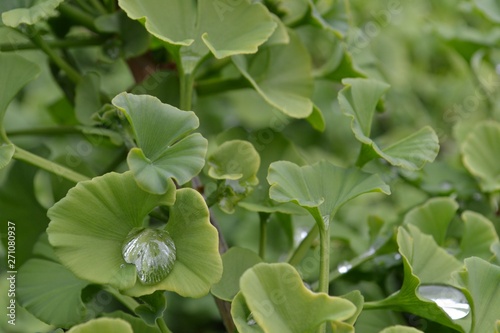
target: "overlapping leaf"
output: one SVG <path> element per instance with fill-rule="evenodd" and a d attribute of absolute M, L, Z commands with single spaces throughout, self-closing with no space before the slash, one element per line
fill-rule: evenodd
<path fill-rule="evenodd" d="M 222 255 L 223 267 L 224 267 L 223 274 L 220 281 L 217 284 L 213 285 L 211 290 L 212 294 L 221 299 L 229 301 L 232 301 L 240 289 L 239 282 L 241 277 L 246 270 L 263 261 L 258 255 L 251 251 L 243 248 L 235 247 L 231 247 L 227 252 Z"/>
<path fill-rule="evenodd" d="M 455 215 L 458 208 L 456 201 L 448 197 L 439 197 L 428 200 L 425 204 L 416 207 L 406 214 L 404 220 L 404 224 L 412 224 L 419 228 L 420 231 L 424 233 L 432 236 L 438 245 L 443 245 L 448 227 Z"/>
<path fill-rule="evenodd" d="M 338 209 L 348 201 L 364 193 L 373 192 L 381 192 L 390 195 L 390 189 L 377 175 L 369 174 L 356 169 L 345 169 L 324 161 L 308 166 L 300 167 L 293 163 L 285 161 L 279 161 L 271 164 L 267 180 L 271 184 L 270 197 L 279 202 L 293 202 L 309 210 L 317 221 L 323 221 L 320 227 L 328 228 L 330 222 Z"/>
<path fill-rule="evenodd" d="M 342 81 L 345 86 L 339 93 L 339 103 L 344 114 L 352 119 L 351 126 L 353 132 L 355 136 L 362 144 L 362 149 L 358 160 L 358 164 L 362 165 L 374 158 L 378 156 L 384 159 L 392 165 L 398 166 L 410 170 L 416 170 L 420 169 L 428 162 L 432 162 L 435 158 L 439 150 L 439 143 L 438 138 L 433 129 L 429 127 L 425 127 L 399 141 L 385 147 L 381 149 L 370 137 L 372 123 L 375 110 L 380 99 L 389 87 L 387 84 L 369 79 L 346 79 Z"/>
<path fill-rule="evenodd" d="M 465 166 L 469 172 L 478 178 L 482 190 L 488 192 L 492 192 L 500 190 L 500 165 L 496 158 L 500 152 L 500 147 L 498 143 L 500 139 L 500 124 L 495 122 L 483 122 L 474 128 L 474 129 L 468 136 L 462 146 L 463 160 Z"/>
<path fill-rule="evenodd" d="M 292 266 L 283 263 L 275 264 L 267 264 L 261 263 L 246 271 L 240 281 L 241 292 L 236 297 L 233 302 L 232 314 L 238 329 L 241 333 L 256 332 L 263 332 L 267 333 L 276 332 L 307 333 L 314 332 L 319 325 L 327 321 L 341 321 L 349 319 L 356 311 L 355 305 L 343 298 L 329 296 L 323 293 L 313 293 L 305 287 L 298 273 Z"/>
<path fill-rule="evenodd" d="M 2 13 L 2 20 L 4 25 L 15 28 L 22 24 L 32 25 L 42 20 L 52 16 L 56 16 L 56 8 L 65 0 L 41 0 L 43 1 L 38 1 L 30 7 L 26 8 L 18 8 Z"/>
<path fill-rule="evenodd" d="M 462 332 L 468 332 L 471 324 L 471 316 L 469 315 L 462 319 L 452 320 L 441 307 L 431 300 L 426 298 L 419 294 L 418 289 L 421 285 L 429 285 L 438 288 L 435 290 L 442 290 L 444 294 L 451 291 L 450 300 L 457 295 L 461 295 L 464 291 L 454 280 L 452 276 L 462 268 L 463 264 L 443 249 L 439 247 L 431 236 L 423 234 L 414 225 L 408 225 L 406 230 L 401 226 L 398 231 L 398 239 L 399 251 L 402 255 L 404 266 L 404 278 L 403 285 L 399 291 L 385 299 L 376 303 L 380 306 L 395 310 L 409 312 L 434 321 Z"/>
<path fill-rule="evenodd" d="M 146 28 L 150 33 L 169 44 L 172 50 L 176 50 L 186 72 L 192 72 L 201 59 L 211 52 L 218 59 L 233 55 L 255 53 L 259 45 L 263 44 L 273 33 L 277 25 L 274 21 L 272 16 L 261 3 L 252 3 L 247 0 L 232 2 L 205 0 L 198 1 L 188 0 L 180 0 L 170 1 L 168 10 L 165 10 L 165 3 L 160 0 L 148 0 L 139 2 L 128 0 L 120 0 L 119 5 L 131 18 L 143 20 Z"/>
<path fill-rule="evenodd" d="M 166 194 L 156 195 L 141 190 L 137 185 L 131 173 L 122 174 L 110 173 L 92 180 L 82 182 L 68 192 L 67 196 L 51 208 L 48 213 L 51 220 L 48 231 L 50 241 L 62 263 L 79 277 L 96 284 L 108 284 L 135 296 L 150 294 L 157 290 L 172 290 L 184 296 L 198 297 L 207 293 L 211 285 L 217 281 L 222 273 L 222 265 L 218 250 L 217 231 L 210 225 L 208 210 L 202 196 L 192 189 L 179 190 L 176 195 L 175 185 L 171 184 Z M 142 285 L 136 277 L 135 266 L 126 264 L 122 256 L 122 246 L 127 236 L 132 229 L 145 226 L 147 214 L 157 206 L 170 206 L 169 219 L 166 229 L 175 243 L 177 257 L 173 269 L 165 279 L 156 284 Z"/>
<path fill-rule="evenodd" d="M 81 298 L 82 289 L 90 283 L 78 278 L 61 264 L 43 259 L 30 259 L 19 269 L 17 280 L 18 285 L 17 292 L 18 301 L 25 308 L 38 318 L 45 322 L 55 326 L 68 328 L 85 320 L 86 310 Z"/>
<path fill-rule="evenodd" d="M 423 332 L 415 328 L 406 326 L 396 325 L 398 326 L 391 326 L 379 332 L 381 333 L 423 333 Z"/>
<path fill-rule="evenodd" d="M 0 147 L 0 169 L 4 168 L 11 161 L 13 154 L 14 156 L 15 149 L 14 145 L 10 144 L 1 144 Z"/>
<path fill-rule="evenodd" d="M 471 305 L 473 313 L 471 332 L 493 332 L 498 326 L 498 320 L 500 320 L 500 313 L 498 310 L 500 307 L 500 284 L 497 282 L 500 281 L 500 266 L 495 265 L 476 257 L 473 257 L 465 259 L 465 269 L 457 274 L 456 278 L 468 291 L 472 299 Z"/>
<path fill-rule="evenodd" d="M 161 103 L 161 101 L 153 96 L 122 93 L 115 97 L 111 102 L 124 113 L 131 125 L 138 147 L 131 149 L 127 158 L 128 164 L 139 186 L 145 190 L 155 194 L 165 193 L 168 189 L 169 179 L 173 178 L 180 184 L 184 184 L 201 171 L 204 165 L 207 146 L 207 140 L 198 133 L 189 134 L 198 127 L 199 123 L 198 119 L 192 111 L 182 111 L 170 105 Z"/>
<path fill-rule="evenodd" d="M 297 118 L 307 118 L 313 111 L 313 104 L 311 100 L 313 84 L 313 79 L 309 55 L 306 49 L 294 32 L 289 32 L 290 40 L 288 44 L 282 44 L 270 46 L 259 51 L 256 55 L 250 56 L 237 55 L 232 58 L 234 63 L 244 77 L 248 80 L 263 99 L 269 104 L 290 117 Z"/>
<path fill-rule="evenodd" d="M 82 324 L 73 327 L 68 333 L 134 333 L 130 324 L 126 321 L 122 319 L 116 318 L 97 318 L 99 319 L 94 319 Z"/>
<path fill-rule="evenodd" d="M 4 123 L 4 118 L 7 107 L 11 101 L 26 84 L 38 76 L 40 70 L 38 66 L 22 57 L 18 55 L 9 53 L 8 54 L 0 53 L 0 96 L 2 96 L 0 99 L 0 142 L 6 142 Z"/>
<path fill-rule="evenodd" d="M 466 211 L 462 214 L 462 218 L 464 225 L 464 229 L 462 238 L 460 244 L 460 251 L 457 255 L 458 258 L 463 260 L 469 257 L 478 257 L 486 260 L 490 260 L 494 254 L 492 249 L 497 245 L 494 244 L 499 244 L 499 239 L 494 224 L 484 216 L 478 213 L 470 211 Z"/>
<path fill-rule="evenodd" d="M 33 254 L 37 258 L 32 258 L 22 265 L 19 269 L 16 281 L 17 283 L 17 299 L 20 304 L 38 318 L 46 323 L 56 326 L 68 328 L 83 321 L 88 312 L 82 301 L 82 290 L 90 283 L 78 278 L 65 267 L 60 264 L 52 248 L 48 242 L 47 234 L 43 233 L 33 248 Z"/>

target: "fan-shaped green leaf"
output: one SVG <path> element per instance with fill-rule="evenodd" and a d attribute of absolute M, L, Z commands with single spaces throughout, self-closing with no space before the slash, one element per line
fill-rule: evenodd
<path fill-rule="evenodd" d="M 465 269 L 455 275 L 457 279 L 468 291 L 472 299 L 471 305 L 474 316 L 472 325 L 471 332 L 493 332 L 497 323 L 500 318 L 500 292 L 500 266 L 495 265 L 476 257 L 465 259 Z"/>
<path fill-rule="evenodd" d="M 338 97 L 341 108 L 344 114 L 352 119 L 351 126 L 353 132 L 355 136 L 363 145 L 358 161 L 358 165 L 363 165 L 377 156 L 381 157 L 393 165 L 401 167 L 410 170 L 414 170 L 421 169 L 428 162 L 432 162 L 435 158 L 439 150 L 439 141 L 437 136 L 433 129 L 429 127 L 425 127 L 414 133 L 384 148 L 380 148 L 370 137 L 371 130 L 374 112 L 381 97 L 388 90 L 389 86 L 384 83 L 369 79 L 346 79 L 342 81 L 345 86 L 340 92 Z"/>
<path fill-rule="evenodd" d="M 186 188 L 177 191 L 175 204 L 169 209 L 169 220 L 165 228 L 175 242 L 176 250 L 176 260 L 172 271 L 164 280 L 155 285 L 136 284 L 132 289 L 126 291 L 128 295 L 137 296 L 149 294 L 157 290 L 170 290 L 186 297 L 201 297 L 208 293 L 212 285 L 221 279 L 222 272 L 222 261 L 218 249 L 218 236 L 217 231 L 210 223 L 210 215 L 204 199 L 198 192 L 192 189 Z"/>
<path fill-rule="evenodd" d="M 35 4 L 28 8 L 18 8 L 10 10 L 6 12 L 2 13 L 2 20 L 5 26 L 9 26 L 15 28 L 22 24 L 32 25 L 42 20 L 52 16 L 56 16 L 56 8 L 65 0 L 43 0 L 34 2 Z"/>
<path fill-rule="evenodd" d="M 232 313 L 237 329 L 242 333 L 251 332 L 280 332 L 303 333 L 313 332 L 321 324 L 327 321 L 342 321 L 348 319 L 356 312 L 356 308 L 350 301 L 337 297 L 333 297 L 323 293 L 313 293 L 305 287 L 297 271 L 290 265 L 282 263 L 274 264 L 267 264 L 261 263 L 246 271 L 240 279 L 241 293 L 234 299 Z M 251 320 L 247 317 L 251 314 Z"/>
<path fill-rule="evenodd" d="M 218 182 L 218 188 L 209 197 L 208 202 L 216 201 L 221 209 L 228 213 L 233 213 L 235 205 L 249 195 L 253 190 L 254 186 L 258 184 L 257 174 L 260 164 L 260 156 L 250 142 L 241 140 L 233 140 L 225 142 L 217 148 L 208 159 L 209 168 L 208 173 L 212 178 L 226 180 Z"/>
<path fill-rule="evenodd" d="M 123 243 L 132 229 L 144 226 L 144 221 L 150 211 L 160 205 L 172 205 L 175 200 L 175 186 L 171 184 L 167 193 L 160 195 L 155 195 L 145 192 L 138 187 L 131 173 L 121 174 L 111 173 L 87 181 L 81 182 L 69 191 L 65 198 L 58 202 L 47 212 L 51 221 L 47 230 L 49 240 L 61 262 L 80 278 L 99 284 L 109 284 L 120 289 L 126 289 L 132 287 L 136 282 L 136 275 L 135 268 L 131 265 L 126 265 L 121 253 Z"/>
<path fill-rule="evenodd" d="M 65 267 L 58 263 L 42 259 L 30 259 L 20 268 L 17 277 L 17 298 L 20 304 L 38 318 L 43 321 L 52 325 L 60 327 L 68 328 L 81 322 L 85 319 L 86 313 L 86 309 L 82 301 L 81 296 L 82 290 L 90 283 L 78 278 Z"/>
<path fill-rule="evenodd" d="M 404 224 L 412 224 L 419 228 L 420 231 L 424 233 L 432 236 L 438 245 L 443 245 L 448 227 L 458 209 L 458 205 L 455 200 L 447 197 L 437 197 L 429 200 L 424 204 L 416 207 L 406 214 L 404 220 Z"/>
<path fill-rule="evenodd" d="M 385 299 L 374 303 L 381 307 L 401 311 L 409 312 L 434 321 L 462 332 L 468 332 L 471 316 L 465 310 L 467 303 L 459 305 L 464 307 L 465 318 L 453 321 L 447 311 L 427 296 L 420 288 L 424 285 L 433 288 L 432 297 L 440 296 L 444 299 L 448 294 L 447 304 L 453 303 L 466 302 L 466 297 L 452 278 L 452 274 L 460 270 L 464 265 L 454 257 L 438 246 L 431 236 L 423 234 L 414 225 L 408 225 L 407 230 L 402 227 L 398 229 L 397 239 L 404 266 L 404 278 L 403 285 L 399 291 Z"/>
<path fill-rule="evenodd" d="M 30 81 L 37 77 L 40 71 L 39 67 L 33 63 L 18 55 L 10 53 L 6 54 L 4 53 L 0 53 L 0 132 L 0 142 L 6 141 L 4 125 L 3 123 L 4 117 L 7 107 L 11 101 L 24 86 Z"/>
<path fill-rule="evenodd" d="M 180 184 L 184 184 L 201 171 L 204 165 L 207 146 L 207 140 L 197 133 L 189 134 L 200 125 L 198 119 L 192 111 L 182 111 L 170 105 L 161 103 L 160 99 L 147 95 L 137 95 L 122 93 L 115 97 L 111 102 L 123 112 L 132 126 L 133 131 L 138 147 L 130 150 L 127 160 L 129 166 L 139 186 L 145 190 L 155 194 L 165 193 L 168 189 L 169 178 L 173 178 Z"/>
<path fill-rule="evenodd" d="M 341 206 L 350 200 L 364 193 L 373 192 L 381 192 L 390 195 L 390 188 L 376 175 L 369 174 L 356 169 L 344 169 L 325 161 L 320 162 L 313 165 L 300 167 L 293 163 L 285 161 L 279 161 L 271 164 L 267 180 L 271 184 L 270 197 L 279 202 L 293 202 L 309 210 L 317 221 L 323 221 L 320 227 L 328 228 L 330 221 Z"/>
<path fill-rule="evenodd" d="M 280 44 L 261 49 L 256 55 L 250 56 L 237 55 L 232 58 L 234 63 L 244 77 L 248 80 L 263 99 L 269 104 L 290 117 L 297 118 L 307 118 L 313 111 L 313 104 L 310 98 L 312 97 L 313 79 L 309 55 L 306 48 L 302 44 L 295 33 L 289 32 L 290 40 L 288 44 Z"/>
<path fill-rule="evenodd" d="M 208 158 L 208 163 L 210 167 L 208 173 L 210 177 L 217 179 L 225 179 L 238 180 L 241 182 L 246 182 L 253 185 L 257 185 L 258 181 L 256 175 L 260 165 L 260 157 L 258 153 L 250 142 L 241 140 L 232 140 L 224 143 L 217 148 Z"/>
<path fill-rule="evenodd" d="M 13 154 L 14 156 L 15 149 L 14 145 L 10 144 L 1 144 L 0 147 L 0 169 L 4 168 L 11 161 Z"/>
<path fill-rule="evenodd" d="M 485 260 L 489 260 L 493 257 L 492 247 L 500 242 L 494 224 L 482 215 L 478 213 L 470 211 L 467 211 L 462 214 L 462 218 L 464 225 L 463 235 L 460 244 L 461 253 L 457 254 L 458 259 L 463 259 L 474 256 L 479 257 Z"/>
<path fill-rule="evenodd" d="M 488 192 L 492 192 L 500 190 L 500 165 L 496 158 L 500 152 L 500 145 L 498 145 L 500 138 L 500 124 L 495 122 L 483 122 L 474 128 L 474 129 L 468 136 L 462 146 L 463 160 L 465 166 L 469 172 L 478 178 L 482 190 Z"/>
<path fill-rule="evenodd" d="M 114 318 L 97 318 L 99 319 L 94 319 L 87 322 L 74 327 L 67 333 L 134 333 L 130 324 L 126 321 L 122 319 Z"/>
<path fill-rule="evenodd" d="M 201 59 L 211 51 L 217 59 L 233 55 L 255 53 L 259 45 L 263 44 L 273 33 L 277 25 L 274 21 L 272 16 L 261 3 L 252 3 L 247 0 L 229 2 L 216 0 L 203 0 L 199 1 L 187 0 L 181 0 L 169 1 L 167 11 L 163 0 L 148 0 L 139 2 L 128 0 L 119 0 L 120 7 L 133 19 L 144 20 L 146 29 L 152 34 L 170 45 L 172 49 L 178 50 L 180 59 L 186 72 L 192 72 Z"/>
<path fill-rule="evenodd" d="M 240 289 L 239 282 L 241 277 L 246 270 L 263 261 L 258 255 L 251 251 L 243 248 L 233 247 L 222 255 L 222 259 L 224 270 L 220 281 L 214 285 L 213 285 L 211 290 L 212 294 L 221 299 L 229 301 L 232 301 Z"/>

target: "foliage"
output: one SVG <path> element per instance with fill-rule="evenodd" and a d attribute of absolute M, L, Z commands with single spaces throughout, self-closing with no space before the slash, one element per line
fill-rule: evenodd
<path fill-rule="evenodd" d="M 499 149 L 500 127 L 499 63 L 500 7 L 492 0 L 431 1 L 221 0 L 90 0 L 12 1 L 0 3 L 0 199 L 2 290 L 10 290 L 0 303 L 9 312 L 0 319 L 0 330 L 7 332 L 126 332 L 377 333 L 432 332 L 490 333 L 500 331 Z"/>

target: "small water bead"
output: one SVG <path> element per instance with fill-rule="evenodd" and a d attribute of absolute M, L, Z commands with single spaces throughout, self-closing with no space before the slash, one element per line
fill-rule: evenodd
<path fill-rule="evenodd" d="M 462 319 L 468 315 L 470 311 L 470 306 L 464 294 L 459 290 L 451 286 L 439 285 L 423 285 L 418 288 L 418 292 L 422 297 L 432 301 L 438 305 L 452 320 Z"/>
<path fill-rule="evenodd" d="M 122 255 L 125 261 L 136 266 L 137 273 L 140 280 L 143 284 L 154 284 L 159 282 L 165 278 L 172 271 L 176 258 L 176 248 L 173 240 L 167 231 L 147 228 L 139 228 L 131 231 L 125 241 L 122 250 Z"/>
<path fill-rule="evenodd" d="M 258 325 L 257 324 L 257 323 L 254 318 L 252 313 L 250 313 L 247 318 L 247 325 L 252 326 Z"/>
<path fill-rule="evenodd" d="M 352 264 L 346 261 L 342 262 L 337 266 L 337 271 L 342 274 L 344 274 L 350 271 L 352 268 L 353 267 Z"/>

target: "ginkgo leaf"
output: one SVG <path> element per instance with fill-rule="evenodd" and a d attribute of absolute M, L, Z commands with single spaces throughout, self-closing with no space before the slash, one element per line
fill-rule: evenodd
<path fill-rule="evenodd" d="M 498 322 L 500 319 L 500 313 L 498 310 L 500 307 L 500 284 L 497 282 L 500 281 L 500 266 L 495 265 L 477 257 L 465 258 L 465 268 L 456 274 L 456 278 L 460 284 L 464 286 L 470 294 L 472 311 L 474 315 L 472 321 L 472 326 L 470 332 L 493 332 L 498 326 Z"/>
<path fill-rule="evenodd" d="M 10 53 L 0 53 L 0 96 L 2 96 L 0 99 L 0 142 L 5 141 L 4 117 L 8 106 L 11 101 L 26 84 L 37 77 L 40 71 L 39 67 L 35 64 L 18 55 Z"/>
<path fill-rule="evenodd" d="M 467 292 L 454 281 L 453 274 L 459 271 L 464 266 L 461 262 L 438 246 L 432 237 L 421 232 L 414 226 L 410 224 L 406 228 L 400 227 L 398 231 L 397 241 L 404 266 L 404 279 L 401 289 L 384 300 L 373 302 L 380 308 L 387 308 L 399 311 L 409 312 L 434 321 L 462 332 L 468 332 L 471 322 L 470 310 L 465 293 Z M 368 302 L 367 307 L 371 307 Z"/>
<path fill-rule="evenodd" d="M 310 98 L 312 97 L 313 79 L 309 55 L 306 49 L 294 32 L 289 32 L 290 40 L 288 44 L 282 44 L 274 45 L 261 49 L 256 55 L 248 56 L 239 55 L 232 57 L 233 62 L 241 73 L 250 83 L 263 99 L 269 104 L 290 117 L 297 118 L 307 118 L 313 111 L 313 104 Z"/>
<path fill-rule="evenodd" d="M 495 157 L 500 153 L 500 146 L 497 144 L 500 139 L 500 123 L 488 121 L 478 124 L 467 137 L 462 146 L 463 160 L 465 166 L 472 175 L 476 176 L 483 191 L 488 192 L 492 192 L 500 190 L 500 166 Z"/>
<path fill-rule="evenodd" d="M 246 182 L 255 185 L 259 182 L 256 176 L 260 165 L 260 157 L 258 153 L 250 142 L 241 140 L 231 140 L 225 142 L 216 149 L 208 158 L 208 162 L 209 168 L 208 172 L 209 176 L 215 179 L 227 179 L 236 180 Z"/>
<path fill-rule="evenodd" d="M 392 165 L 398 166 L 410 170 L 416 170 L 420 169 L 428 162 L 432 162 L 437 156 L 439 149 L 439 140 L 434 130 L 427 126 L 412 134 L 396 142 L 381 148 L 370 137 L 374 113 L 380 99 L 389 87 L 387 84 L 377 81 L 369 79 L 345 79 L 342 81 L 345 86 L 339 93 L 338 98 L 343 113 L 352 119 L 351 124 L 351 128 L 356 138 L 362 143 L 362 148 L 357 163 L 360 167 L 377 156 L 384 159 Z"/>
<path fill-rule="evenodd" d="M 60 327 L 68 328 L 83 321 L 87 313 L 81 297 L 82 290 L 90 283 L 77 277 L 65 267 L 58 263 L 43 259 L 30 259 L 19 269 L 17 280 L 17 298 L 20 304 L 38 318 L 43 321 L 52 325 Z"/>
<path fill-rule="evenodd" d="M 128 164 L 139 186 L 145 190 L 155 194 L 165 193 L 168 189 L 169 179 L 173 178 L 180 184 L 184 184 L 201 171 L 204 165 L 208 141 L 198 133 L 189 134 L 199 126 L 199 120 L 192 111 L 182 111 L 172 106 L 163 103 L 155 97 L 147 95 L 137 95 L 122 93 L 115 97 L 112 102 L 118 109 L 124 113 L 131 125 L 138 147 L 131 149 L 127 158 Z"/>
<path fill-rule="evenodd" d="M 314 332 L 319 325 L 327 321 L 341 321 L 349 319 L 356 311 L 356 306 L 346 299 L 330 296 L 324 293 L 314 293 L 306 288 L 298 273 L 291 265 L 283 263 L 267 264 L 261 263 L 246 271 L 241 278 L 240 283 L 241 291 L 233 302 L 232 314 L 238 329 L 241 333 L 254 332 L 261 332 L 270 333 L 275 332 L 308 333 Z"/>
<path fill-rule="evenodd" d="M 482 215 L 478 213 L 470 211 L 466 211 L 461 215 L 464 225 L 464 229 L 460 244 L 460 251 L 456 256 L 460 259 L 465 259 L 469 257 L 478 257 L 489 261 L 493 256 L 492 248 L 497 244 L 499 244 L 499 238 L 494 225 L 492 222 Z"/>
<path fill-rule="evenodd" d="M 381 333 L 423 333 L 423 332 L 415 328 L 406 326 L 397 325 L 395 326 L 391 326 L 379 332 Z"/>
<path fill-rule="evenodd" d="M 52 16 L 56 16 L 56 8 L 65 0 L 43 0 L 41 1 L 36 1 L 35 4 L 30 7 L 26 8 L 18 8 L 10 10 L 6 12 L 2 13 L 2 20 L 4 25 L 15 28 L 22 24 L 32 25 L 42 20 Z"/>
<path fill-rule="evenodd" d="M 48 212 L 51 221 L 47 230 L 49 240 L 61 262 L 77 276 L 88 281 L 99 284 L 109 284 L 133 296 L 139 296 L 152 293 L 157 290 L 172 290 L 183 296 L 200 297 L 207 293 L 213 283 L 217 282 L 222 273 L 222 264 L 218 249 L 217 230 L 210 224 L 208 209 L 202 196 L 193 189 L 175 190 L 175 186 L 171 184 L 166 194 L 154 195 L 139 188 L 130 172 L 122 174 L 109 173 L 91 180 L 82 182 L 68 192 L 67 196 L 53 206 Z M 138 263 L 127 264 L 121 252 L 134 229 L 146 227 L 148 213 L 158 206 L 167 206 L 169 210 L 169 220 L 164 230 L 169 236 L 169 240 L 175 244 L 175 259 L 172 270 L 159 282 L 145 285 L 137 277 Z M 157 234 L 152 233 L 152 242 L 157 241 Z"/>
<path fill-rule="evenodd" d="M 130 324 L 126 321 L 122 319 L 116 318 L 98 318 L 89 321 L 83 324 L 78 325 L 73 327 L 68 333 L 134 333 Z"/>
<path fill-rule="evenodd" d="M 364 193 L 373 192 L 381 192 L 390 195 L 390 189 L 377 175 L 365 173 L 357 169 L 344 169 L 325 161 L 319 162 L 311 166 L 300 167 L 293 163 L 285 161 L 271 163 L 267 179 L 270 185 L 270 197 L 274 200 L 280 202 L 293 202 L 307 209 L 315 217 L 316 221 L 323 221 L 320 226 L 327 228 L 333 217 L 339 208 L 348 201 Z"/>
<path fill-rule="evenodd" d="M 272 16 L 261 3 L 252 3 L 247 0 L 229 2 L 217 0 L 181 0 L 169 1 L 167 10 L 165 10 L 165 3 L 160 0 L 147 0 L 139 2 L 128 0 L 120 0 L 119 5 L 127 13 L 130 18 L 143 21 L 147 30 L 153 35 L 169 44 L 171 50 L 175 50 L 183 66 L 185 72 L 189 73 L 193 71 L 199 62 L 210 52 L 218 59 L 237 54 L 248 54 L 257 52 L 258 46 L 264 43 L 273 33 L 277 26 Z"/>
<path fill-rule="evenodd" d="M 414 208 L 407 213 L 404 218 L 404 223 L 414 225 L 419 228 L 420 231 L 424 233 L 432 236 L 438 245 L 443 245 L 444 243 L 447 230 L 450 223 L 454 217 L 459 206 L 457 202 L 451 198 L 447 197 L 437 197 L 429 200 L 424 204 Z"/>

